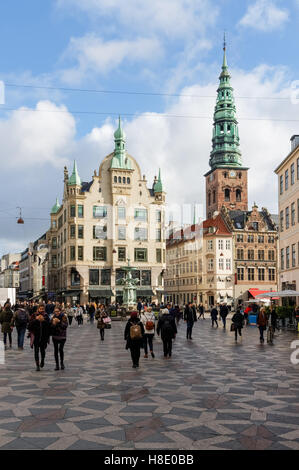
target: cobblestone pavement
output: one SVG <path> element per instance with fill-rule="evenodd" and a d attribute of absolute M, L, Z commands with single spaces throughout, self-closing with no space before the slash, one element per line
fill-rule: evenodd
<path fill-rule="evenodd" d="M 6 365 L 0 365 L 0 449 L 176 449 L 183 450 L 210 449 L 299 449 L 299 367 L 290 363 L 290 342 L 297 338 L 297 333 L 282 332 L 277 336 L 274 346 L 259 344 L 257 327 L 245 327 L 242 340 L 236 345 L 233 334 L 221 327 L 212 329 L 209 319 L 201 320 L 194 326 L 193 341 L 185 339 L 185 323 L 180 324 L 172 359 L 163 359 L 161 341 L 157 338 L 154 344 L 156 359 L 141 359 L 140 370 L 132 369 L 129 354 L 124 348 L 123 333 L 125 323 L 113 322 L 111 330 L 106 331 L 105 341 L 101 343 L 96 326 L 86 324 L 80 328 L 74 324 L 70 329 L 66 349 L 66 371 L 54 372 L 53 344 L 48 347 L 45 368 L 40 372 L 35 371 L 32 351 L 27 343 L 24 352 L 17 352 L 15 331 L 13 350 L 6 351 Z"/>

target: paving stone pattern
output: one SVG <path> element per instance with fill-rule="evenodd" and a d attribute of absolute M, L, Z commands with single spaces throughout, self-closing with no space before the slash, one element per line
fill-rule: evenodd
<path fill-rule="evenodd" d="M 273 346 L 259 344 L 257 327 L 245 327 L 241 341 L 235 344 L 233 333 L 221 328 L 212 328 L 209 319 L 201 320 L 194 326 L 193 341 L 185 339 L 186 327 L 184 323 L 180 324 L 171 359 L 163 359 L 161 340 L 156 338 L 154 344 L 156 358 L 141 358 L 139 370 L 132 369 L 130 357 L 124 346 L 123 333 L 125 322 L 114 322 L 102 343 L 96 325 L 85 324 L 82 328 L 75 325 L 69 327 L 64 371 L 54 372 L 53 344 L 48 345 L 45 368 L 40 372 L 35 371 L 33 353 L 27 342 L 23 352 L 17 351 L 15 331 L 13 349 L 6 352 L 6 364 L 0 366 L 0 449 L 125 449 L 221 450 L 226 449 L 299 449 L 299 367 L 290 363 L 291 341 L 297 338 L 297 333 L 280 331 Z"/>

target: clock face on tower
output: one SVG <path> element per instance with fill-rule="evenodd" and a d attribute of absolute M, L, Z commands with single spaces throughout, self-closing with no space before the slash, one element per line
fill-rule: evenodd
<path fill-rule="evenodd" d="M 232 171 L 229 172 L 229 176 L 232 178 L 235 178 L 236 176 L 236 172 L 232 170 Z"/>

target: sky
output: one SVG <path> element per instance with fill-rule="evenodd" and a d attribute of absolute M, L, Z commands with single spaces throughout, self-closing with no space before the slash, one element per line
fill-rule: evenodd
<path fill-rule="evenodd" d="M 120 113 L 127 138 L 127 151 L 136 158 L 150 185 L 160 169 L 169 204 L 205 204 L 204 194 L 205 184 L 203 174 L 209 170 L 214 106 L 222 61 L 223 31 L 227 39 L 227 57 L 236 104 L 243 164 L 249 167 L 249 207 L 255 203 L 277 214 L 277 182 L 274 170 L 290 151 L 290 137 L 299 133 L 299 85 L 298 36 L 299 0 L 125 0 L 29 0 L 1 2 L 0 55 L 0 79 L 5 83 L 5 102 L 0 106 L 0 255 L 25 249 L 29 241 L 34 241 L 49 228 L 50 210 L 57 198 L 62 199 L 64 164 L 71 170 L 75 158 L 82 181 L 89 181 L 103 159 L 114 148 L 113 135 Z M 25 225 L 15 224 L 21 207 Z"/>

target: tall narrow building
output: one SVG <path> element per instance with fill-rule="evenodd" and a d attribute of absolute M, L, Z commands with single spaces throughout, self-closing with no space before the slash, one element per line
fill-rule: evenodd
<path fill-rule="evenodd" d="M 212 143 L 212 149 L 209 162 L 211 170 L 205 174 L 206 182 L 206 217 L 210 219 L 215 211 L 219 211 L 223 205 L 230 210 L 248 210 L 247 168 L 242 166 L 241 152 L 239 146 L 239 132 L 233 93 L 233 89 L 230 83 L 230 75 L 228 69 L 226 55 L 226 44 L 224 40 L 224 49 L 222 70 L 219 78 L 220 82 L 217 92 L 217 97 L 214 115 L 214 119 Z"/>

